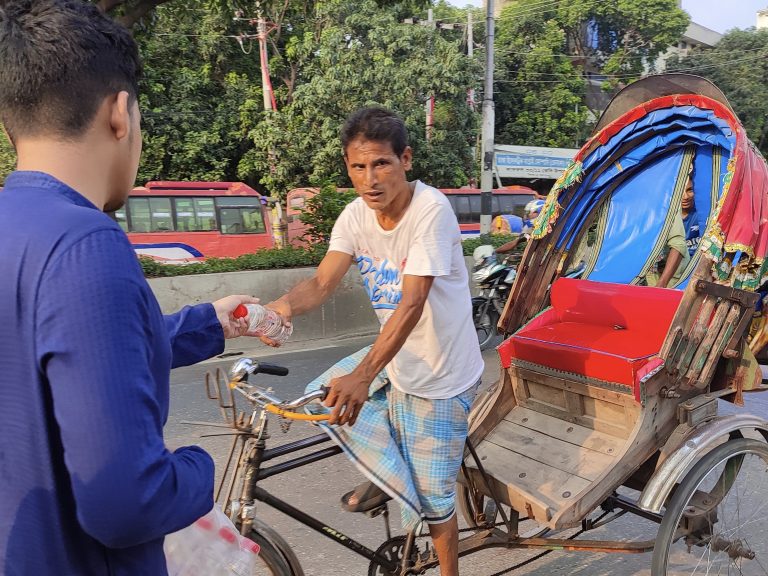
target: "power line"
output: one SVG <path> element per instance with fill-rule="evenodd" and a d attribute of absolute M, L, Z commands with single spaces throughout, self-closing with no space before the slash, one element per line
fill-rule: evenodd
<path fill-rule="evenodd" d="M 716 68 L 723 66 L 730 66 L 735 63 L 750 62 L 760 60 L 768 56 L 768 49 L 764 49 L 765 53 L 755 55 L 747 57 L 734 59 L 724 59 L 715 63 L 703 64 L 675 69 L 674 72 L 694 72 Z M 595 73 L 596 80 L 627 80 L 646 76 L 631 73 L 617 74 L 603 74 Z M 569 79 L 575 77 L 572 74 L 529 71 L 524 73 L 540 76 Z M 562 81 L 554 80 L 531 80 L 528 82 L 547 82 L 558 83 Z M 513 79 L 506 79 L 508 81 L 521 82 Z"/>

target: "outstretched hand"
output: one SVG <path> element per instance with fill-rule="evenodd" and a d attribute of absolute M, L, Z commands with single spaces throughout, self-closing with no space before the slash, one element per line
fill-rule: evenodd
<path fill-rule="evenodd" d="M 235 318 L 233 314 L 235 309 L 242 304 L 258 304 L 260 299 L 245 295 L 231 295 L 213 302 L 213 305 L 218 319 L 221 324 L 224 334 L 225 339 L 230 339 L 245 335 L 248 328 L 248 323 L 247 318 Z"/>
<path fill-rule="evenodd" d="M 292 309 L 289 302 L 284 297 L 264 305 L 265 307 L 274 311 L 277 312 L 285 326 L 290 326 L 292 318 Z M 281 344 L 266 336 L 260 336 L 260 340 L 265 344 L 272 347 L 279 347 Z"/>

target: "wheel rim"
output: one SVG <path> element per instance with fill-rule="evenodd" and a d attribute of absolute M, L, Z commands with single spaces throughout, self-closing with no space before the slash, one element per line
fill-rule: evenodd
<path fill-rule="evenodd" d="M 674 537 L 667 543 L 666 558 L 666 574 L 672 576 L 702 574 L 736 574 L 750 576 L 768 576 L 768 539 L 763 535 L 768 534 L 768 501 L 765 496 L 768 485 L 768 454 L 747 450 L 743 450 L 723 457 L 712 466 L 691 491 L 676 518 Z"/>
<path fill-rule="evenodd" d="M 478 341 L 480 346 L 486 345 L 493 337 L 495 333 L 495 328 L 492 316 L 489 312 L 481 312 L 477 311 L 474 315 L 474 320 Z"/>

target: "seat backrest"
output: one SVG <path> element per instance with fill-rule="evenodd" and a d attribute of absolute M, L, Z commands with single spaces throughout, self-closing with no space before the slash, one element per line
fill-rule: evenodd
<path fill-rule="evenodd" d="M 620 326 L 625 329 L 652 334 L 666 334 L 682 297 L 683 292 L 676 290 L 565 278 L 559 278 L 552 286 L 551 301 L 559 322 L 574 322 L 615 327 Z"/>

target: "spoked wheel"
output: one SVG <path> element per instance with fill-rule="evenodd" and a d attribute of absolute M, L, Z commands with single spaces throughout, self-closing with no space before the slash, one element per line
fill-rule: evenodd
<path fill-rule="evenodd" d="M 257 519 L 254 519 L 254 528 L 249 537 L 260 546 L 260 550 L 258 555 L 259 561 L 251 576 L 303 576 L 303 571 L 299 562 L 290 547 L 277 532 Z"/>
<path fill-rule="evenodd" d="M 485 524 L 494 524 L 503 520 L 498 512 L 496 504 L 493 499 L 462 484 L 457 484 L 456 496 L 458 509 L 469 528 L 478 528 L 484 524 L 478 521 L 478 512 L 482 513 L 481 519 L 485 519 Z M 550 530 L 546 527 L 532 520 L 519 524 L 519 537 L 524 538 L 540 537 Z M 503 504 L 508 519 L 511 513 L 511 509 Z"/>
<path fill-rule="evenodd" d="M 402 561 L 407 540 L 407 536 L 396 536 L 384 542 L 376 551 L 381 556 L 396 563 L 399 567 Z M 368 576 L 398 576 L 399 572 L 391 572 L 374 562 L 369 563 Z M 419 552 L 415 542 L 410 554 L 411 560 L 411 566 L 416 561 Z"/>
<path fill-rule="evenodd" d="M 476 306 L 473 310 L 473 320 L 475 327 L 479 344 L 481 350 L 488 349 L 497 333 L 497 326 L 499 319 L 498 313 L 491 305 L 485 306 L 484 305 Z"/>
<path fill-rule="evenodd" d="M 653 555 L 652 574 L 656 576 L 668 575 L 673 576 L 705 574 L 728 574 L 752 576 L 768 576 L 768 450 L 768 446 L 761 442 L 749 439 L 735 439 L 722 444 L 704 457 L 694 466 L 677 488 L 667 507 L 659 530 Z"/>

